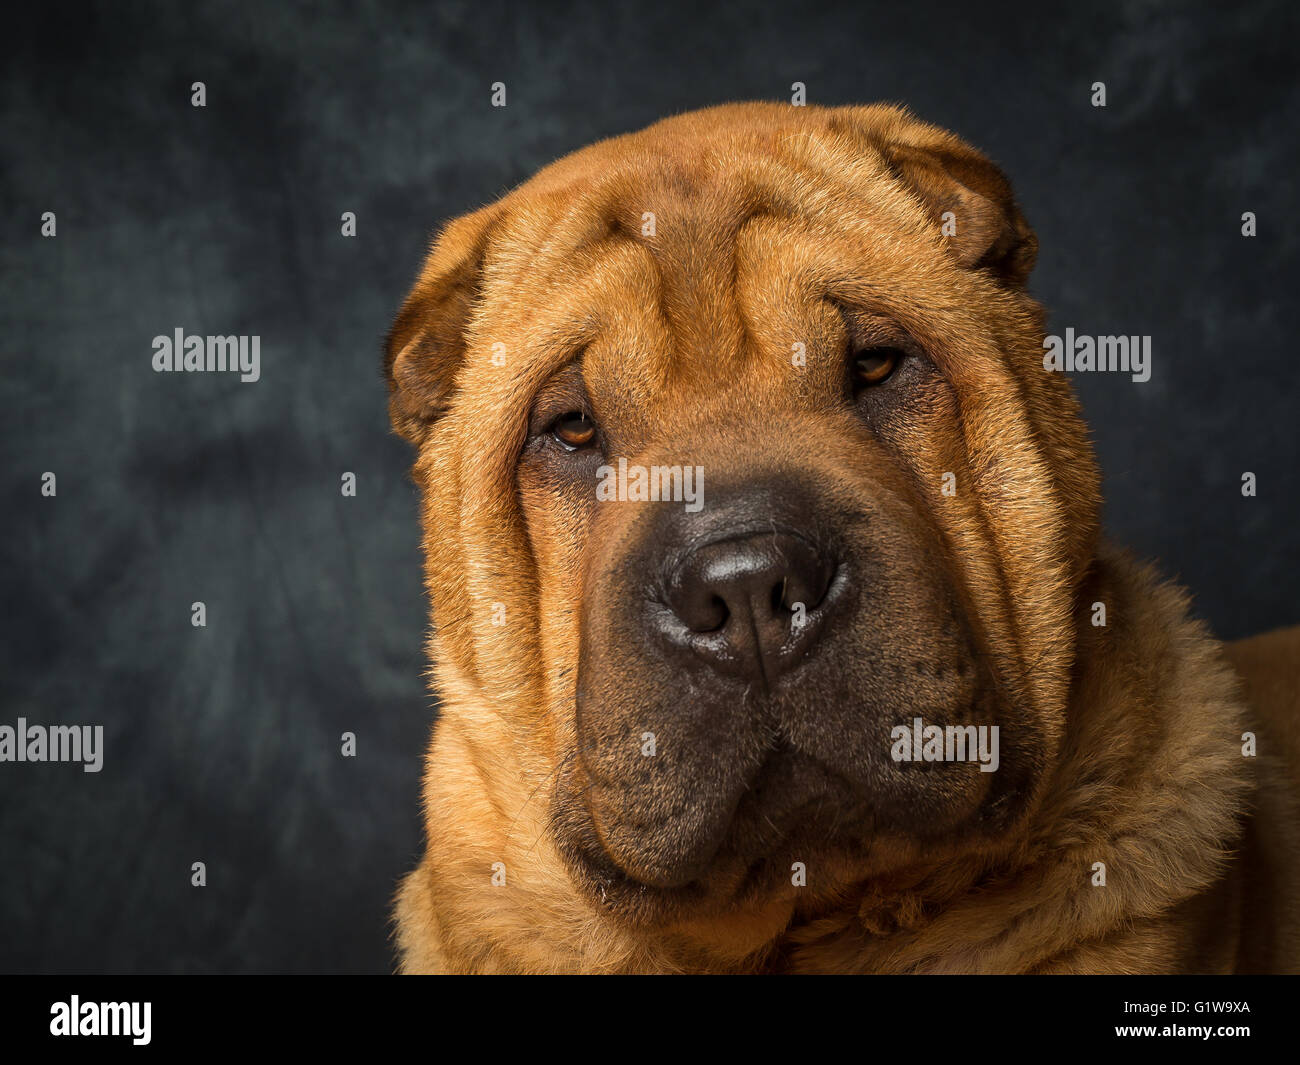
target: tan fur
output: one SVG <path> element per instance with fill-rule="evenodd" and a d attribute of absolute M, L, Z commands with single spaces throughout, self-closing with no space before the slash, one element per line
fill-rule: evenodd
<path fill-rule="evenodd" d="M 1189 615 L 1185 595 L 1098 538 L 1098 476 L 1068 381 L 1041 368 L 1042 311 L 1023 290 L 1035 243 L 1000 173 L 964 143 L 891 107 L 824 109 L 750 103 L 692 113 L 588 148 L 552 165 L 502 200 L 454 223 L 443 232 L 392 331 L 388 357 L 394 426 L 415 445 L 434 629 L 428 645 L 440 708 L 424 777 L 425 859 L 402 883 L 395 916 L 403 970 L 411 972 L 1122 972 L 1298 970 L 1294 808 L 1300 749 L 1295 670 L 1300 628 L 1234 646 L 1230 658 L 1245 679 L 1249 705 L 1220 645 Z M 516 472 L 532 395 L 580 347 L 586 373 L 604 379 L 610 414 L 633 426 L 632 460 L 655 461 L 668 437 L 698 456 L 727 456 L 745 439 L 765 461 L 799 463 L 856 487 L 852 449 L 784 369 L 791 336 L 808 337 L 810 352 L 838 351 L 841 327 L 816 309 L 809 293 L 826 292 L 877 306 L 933 351 L 945 379 L 894 442 L 934 514 L 1008 690 L 1043 738 L 1050 755 L 1025 818 L 999 841 L 925 848 L 886 839 L 870 868 L 842 869 L 822 885 L 647 928 L 626 924 L 577 887 L 554 839 L 550 803 L 558 772 L 572 753 L 578 624 L 597 554 L 621 535 L 617 511 L 597 515 L 553 486 Z M 937 495 L 944 470 L 966 489 L 950 502 Z M 944 210 L 960 220 L 951 243 L 936 228 Z M 1242 757 L 1243 732 L 1257 733 L 1260 757 Z M 1108 603 L 1106 628 L 1089 623 L 1096 601 Z M 656 212 L 656 236 L 642 236 L 643 212 Z M 493 605 L 503 604 L 512 624 L 492 625 Z M 1107 867 L 1107 887 L 1091 884 L 1096 862 Z M 494 863 L 505 868 L 505 886 L 492 885 Z"/>

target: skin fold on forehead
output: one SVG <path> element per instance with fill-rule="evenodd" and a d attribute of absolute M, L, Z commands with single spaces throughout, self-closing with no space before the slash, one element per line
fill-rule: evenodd
<path fill-rule="evenodd" d="M 791 283 L 820 291 L 859 277 L 857 297 L 883 297 L 905 284 L 911 305 L 950 312 L 957 301 L 968 314 L 1001 296 L 997 285 L 983 284 L 954 302 L 964 272 L 952 268 L 936 279 L 938 266 L 972 266 L 982 254 L 981 271 L 1020 283 L 1033 259 L 1034 239 L 1015 210 L 1004 178 L 982 157 L 953 137 L 890 107 L 823 109 L 747 103 L 667 119 L 638 133 L 613 138 L 563 158 L 491 206 L 453 222 L 443 231 L 390 337 L 388 365 L 400 393 L 429 392 L 435 404 L 445 396 L 463 354 L 508 329 L 517 345 L 541 330 L 531 319 L 544 310 L 554 339 L 579 340 L 596 318 L 623 304 L 652 303 L 677 327 L 677 347 L 718 358 L 736 350 L 737 316 L 728 295 L 740 265 L 773 259 Z M 620 280 L 620 268 L 608 253 L 612 243 L 651 256 L 636 273 L 625 264 L 621 274 L 633 298 L 613 299 L 603 279 Z M 946 212 L 955 219 L 953 231 L 943 236 L 935 223 Z M 575 289 L 585 297 L 577 306 L 564 301 Z M 1004 246 L 1013 237 L 1020 239 L 1013 255 Z M 786 238 L 774 247 L 773 227 Z"/>
<path fill-rule="evenodd" d="M 482 264 L 460 383 L 471 391 L 493 376 L 487 363 L 507 345 L 513 362 L 525 364 L 530 380 L 581 350 L 588 373 L 602 370 L 607 404 L 626 385 L 621 421 L 632 421 L 638 404 L 675 375 L 688 390 L 713 390 L 737 376 L 790 379 L 780 355 L 797 336 L 813 347 L 829 326 L 810 317 L 826 299 L 878 306 L 942 353 L 942 338 L 992 332 L 998 316 L 981 313 L 1001 292 L 945 258 L 944 240 L 880 153 L 853 132 L 842 112 L 752 105 L 717 110 L 731 117 L 730 136 L 688 115 L 577 153 L 548 168 L 491 209 L 481 221 Z M 891 109 L 852 109 L 864 116 L 852 128 L 890 128 L 906 122 Z M 497 373 L 517 395 L 525 383 Z"/>

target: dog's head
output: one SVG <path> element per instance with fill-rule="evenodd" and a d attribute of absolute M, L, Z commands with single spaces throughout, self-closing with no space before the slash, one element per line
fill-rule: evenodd
<path fill-rule="evenodd" d="M 477 738 L 483 779 L 521 779 L 547 808 L 549 829 L 575 883 L 634 922 L 804 891 L 828 898 L 865 876 L 996 842 L 1021 824 L 1058 749 L 1072 659 L 1076 591 L 1095 550 L 1099 488 L 1090 449 L 1065 379 L 1042 369 L 1042 312 L 1023 290 L 1036 245 L 1001 172 L 966 144 L 891 107 L 840 108 L 734 105 L 681 116 L 567 156 L 497 203 L 451 223 L 440 236 L 390 335 L 386 362 L 394 426 L 417 446 L 438 678 L 475 698 L 448 701 L 442 711 Z M 936 725 L 950 760 L 921 755 Z M 954 734 L 970 756 L 953 758 Z"/>

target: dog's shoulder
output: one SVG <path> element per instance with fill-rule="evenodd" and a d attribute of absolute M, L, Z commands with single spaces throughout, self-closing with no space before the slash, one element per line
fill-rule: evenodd
<path fill-rule="evenodd" d="M 1300 798 L 1300 625 L 1249 637 L 1226 645 L 1227 657 L 1242 681 L 1247 703 L 1262 734 L 1258 738 L 1260 752 L 1282 760 L 1288 768 L 1293 792 Z"/>
<path fill-rule="evenodd" d="M 1243 910 L 1244 922 L 1238 970 L 1248 972 L 1295 972 L 1300 964 L 1300 853 L 1300 626 L 1294 626 L 1226 644 L 1226 655 L 1241 680 L 1255 735 L 1259 772 L 1254 811 L 1240 857 L 1247 884 Z"/>

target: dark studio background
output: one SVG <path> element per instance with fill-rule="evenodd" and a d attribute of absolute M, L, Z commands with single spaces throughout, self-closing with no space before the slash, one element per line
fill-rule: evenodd
<path fill-rule="evenodd" d="M 1226 638 L 1298 621 L 1294 300 L 1297 289 L 1297 29 L 1290 3 L 1076 5 L 937 9 L 920 4 L 525 6 L 470 4 L 25 6 L 10 13 L 3 43 L 3 540 L 0 723 L 104 724 L 106 756 L 98 775 L 74 765 L 0 765 L 0 971 L 385 971 L 392 966 L 387 920 L 393 885 L 419 855 L 418 774 L 434 706 L 423 685 L 425 616 L 409 448 L 388 430 L 379 345 L 437 223 L 495 197 L 561 153 L 678 111 L 735 99 L 788 98 L 792 81 L 805 81 L 811 104 L 896 100 L 981 147 L 1008 171 L 1041 244 L 1032 290 L 1051 308 L 1053 330 L 1153 335 L 1153 380 L 1140 386 L 1115 373 L 1075 379 L 1104 465 L 1110 532 L 1192 588 L 1198 611 Z M 262 380 L 151 371 L 151 339 L 181 326 L 191 333 L 261 335 Z M 509 107 L 489 107 L 490 84 L 507 83 Z M 342 731 L 358 734 L 358 757 L 340 757 Z M 40 237 L 41 212 L 57 213 L 58 237 Z M 1240 496 L 1244 470 L 1258 473 L 1258 498 Z M 58 498 L 41 498 L 42 472 L 58 474 Z M 194 860 L 207 862 L 208 887 L 189 886 Z M 207 108 L 190 107 L 190 84 L 207 83 Z M 340 236 L 341 212 L 357 212 L 358 236 Z M 358 497 L 340 496 L 341 472 L 357 473 Z M 1090 85 L 1106 82 L 1109 107 L 1090 106 Z M 207 603 L 207 628 L 190 626 L 192 601 Z M 1259 236 L 1239 235 L 1246 210 L 1257 212 Z"/>

